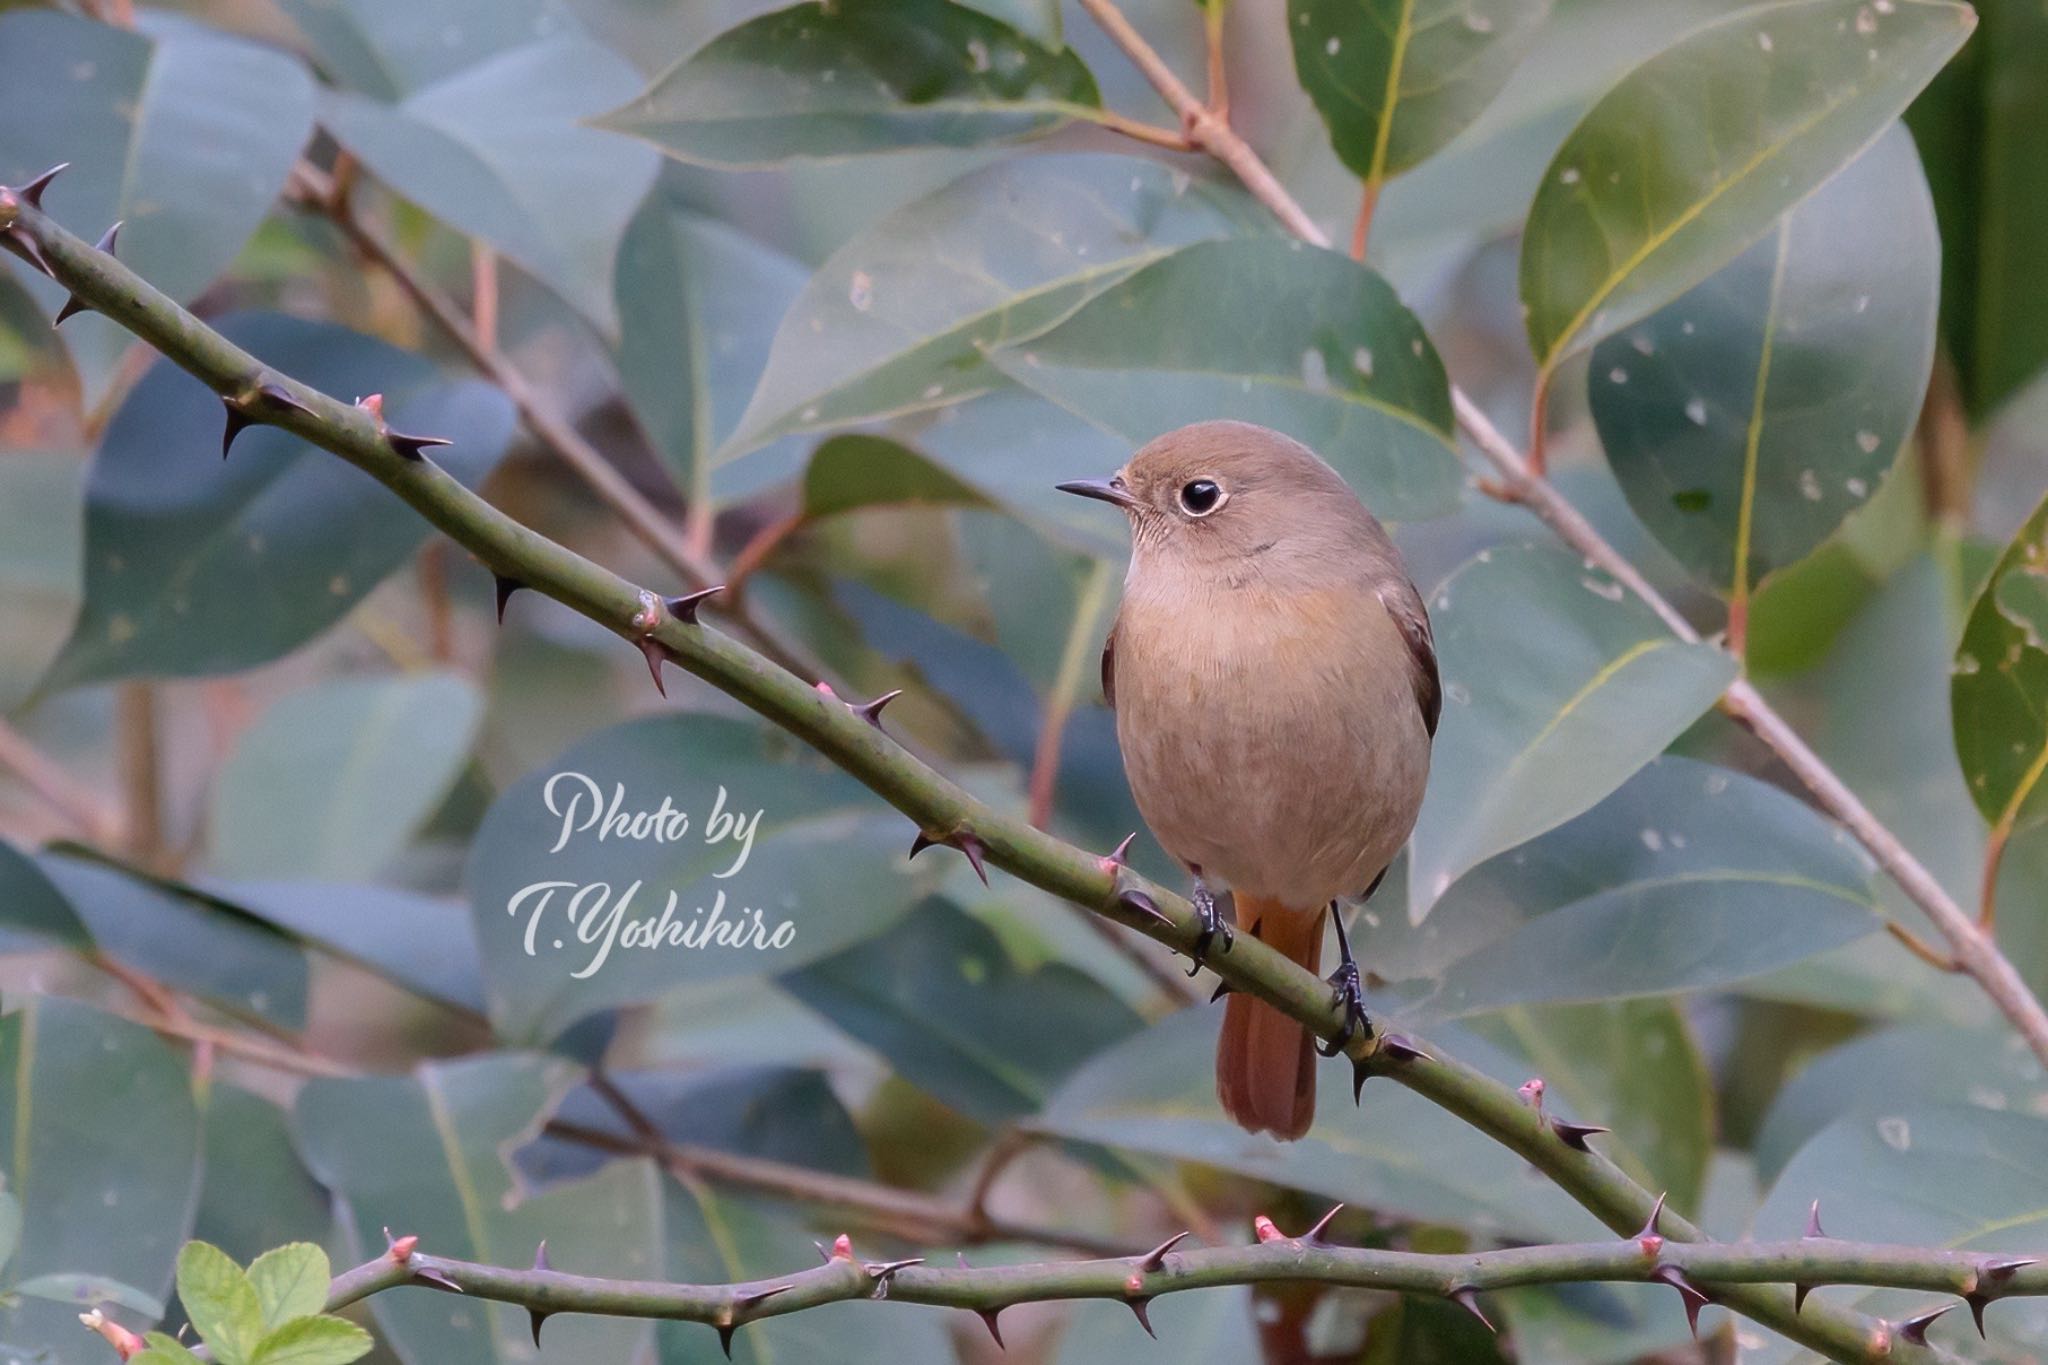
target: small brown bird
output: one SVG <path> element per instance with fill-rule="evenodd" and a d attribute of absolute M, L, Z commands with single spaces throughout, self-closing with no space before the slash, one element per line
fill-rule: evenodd
<path fill-rule="evenodd" d="M 1060 484 L 1060 489 L 1119 505 L 1130 520 L 1133 550 L 1120 608 L 1103 653 L 1102 674 L 1133 795 L 1155 838 L 1195 876 L 1194 902 L 1206 925 L 1197 957 L 1217 933 L 1230 943 L 1210 888 L 1225 885 L 1235 894 L 1237 923 L 1312 971 L 1320 964 L 1324 913 L 1340 896 L 1370 894 L 1411 831 L 1422 800 L 1440 707 L 1440 686 L 1427 611 L 1386 532 L 1342 478 L 1304 445 L 1274 431 L 1235 421 L 1208 421 L 1169 433 L 1144 446 L 1114 478 Z M 1306 1132 L 1314 1115 L 1314 1040 L 1301 1025 L 1252 996 L 1231 995 L 1216 1060 L 1218 1093 L 1224 1109 L 1247 1130 L 1293 1140 Z M 1365 1025 L 1356 966 L 1337 920 L 1344 962 L 1330 979 L 1350 1015 L 1345 1036 Z"/>

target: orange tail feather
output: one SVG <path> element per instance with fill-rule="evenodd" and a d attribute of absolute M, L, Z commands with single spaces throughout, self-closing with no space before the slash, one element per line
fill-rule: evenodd
<path fill-rule="evenodd" d="M 1299 1023 L 1256 997 L 1235 993 L 1228 996 L 1217 1056 L 1217 1090 L 1223 1109 L 1248 1132 L 1269 1132 L 1281 1140 L 1294 1140 L 1306 1133 L 1314 1117 L 1316 1057 L 1312 1035 Z M 1312 971 L 1318 970 L 1324 933 L 1323 911 L 1296 910 L 1240 894 L 1237 898 L 1237 921 L 1240 933 L 1261 924 L 1260 937 L 1269 946 Z"/>

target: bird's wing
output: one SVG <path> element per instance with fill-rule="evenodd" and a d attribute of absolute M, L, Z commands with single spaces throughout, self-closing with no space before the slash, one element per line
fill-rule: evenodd
<path fill-rule="evenodd" d="M 1113 709 L 1115 705 L 1114 688 L 1114 656 L 1116 633 L 1116 623 L 1114 620 L 1105 641 L 1100 662 L 1100 675 L 1103 697 L 1106 704 Z"/>
<path fill-rule="evenodd" d="M 1404 577 L 1397 577 L 1395 581 L 1378 588 L 1378 597 L 1398 628 L 1409 649 L 1415 694 L 1428 734 L 1433 737 L 1437 729 L 1442 705 L 1442 692 L 1432 630 L 1422 598 L 1412 583 Z"/>

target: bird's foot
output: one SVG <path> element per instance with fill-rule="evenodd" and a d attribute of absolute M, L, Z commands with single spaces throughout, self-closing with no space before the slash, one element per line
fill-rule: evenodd
<path fill-rule="evenodd" d="M 1361 973 L 1350 948 L 1342 916 L 1334 900 L 1330 910 L 1338 935 L 1341 957 L 1339 967 L 1326 979 L 1334 990 L 1334 1003 L 1344 1011 L 1343 1029 L 1332 1039 L 1317 1041 L 1317 1052 L 1326 1058 L 1340 1054 L 1355 1036 L 1370 1036 L 1371 1026 L 1363 1005 Z"/>
<path fill-rule="evenodd" d="M 1234 942 L 1234 930 L 1223 920 L 1214 895 L 1197 875 L 1190 900 L 1200 927 L 1190 953 L 1192 964 L 1187 975 L 1193 978 L 1205 964 L 1210 947 L 1217 937 L 1221 936 L 1224 954 L 1230 952 Z"/>

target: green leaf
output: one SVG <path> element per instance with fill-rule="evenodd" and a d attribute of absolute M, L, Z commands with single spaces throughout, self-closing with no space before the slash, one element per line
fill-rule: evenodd
<path fill-rule="evenodd" d="M 11 1194 L 0 1190 L 0 1269 L 4 1269 L 19 1247 L 23 1220 L 23 1215 L 20 1201 Z"/>
<path fill-rule="evenodd" d="M 1602 1148 L 1638 1182 L 1665 1193 L 1673 1208 L 1691 1217 L 1699 1214 L 1715 1138 L 1714 1087 L 1707 1065 L 1678 1007 L 1668 1000 L 1650 999 L 1513 1009 L 1474 1023 L 1480 1033 L 1521 1054 L 1544 1081 L 1546 1106 L 1563 1101 L 1574 1113 L 1596 1115 L 1614 1131 Z"/>
<path fill-rule="evenodd" d="M 719 453 L 722 461 L 793 432 L 812 431 L 955 403 L 1006 383 L 984 354 L 990 348 L 1038 333 L 1134 270 L 1187 243 L 1255 229 L 1260 211 L 1241 195 L 1151 163 L 1118 156 L 1074 154 L 1009 160 L 970 175 L 895 212 L 842 247 L 820 267 L 780 325 L 766 367 L 736 431 Z"/>
<path fill-rule="evenodd" d="M 37 859 L 38 867 L 66 899 L 101 951 L 178 989 L 211 1002 L 236 1015 L 257 1018 L 289 1030 L 305 1025 L 308 967 L 303 953 L 290 938 L 230 905 L 173 882 L 151 880 L 131 870 L 84 856 L 48 851 Z"/>
<path fill-rule="evenodd" d="M 1438 515 L 1456 508 L 1464 475 L 1453 451 L 1451 409 L 1446 374 L 1420 323 L 1379 276 L 1344 255 L 1274 238 L 1198 243 L 1146 267 L 1106 291 L 1047 333 L 1011 344 L 994 357 L 1010 377 L 1136 445 L 1175 427 L 1223 413 L 1279 429 L 1307 443 L 1339 470 L 1380 515 L 1399 522 Z"/>
<path fill-rule="evenodd" d="M 571 23 L 552 8 L 518 5 L 505 18 L 477 21 L 472 6 L 447 0 L 415 6 L 420 18 L 439 16 L 440 26 L 418 40 L 443 54 L 375 73 L 361 70 L 366 47 L 387 54 L 411 24 L 371 37 L 371 30 L 392 25 L 386 5 L 334 14 L 335 6 L 297 0 L 288 7 L 300 18 L 330 10 L 306 25 L 321 60 L 343 74 L 355 88 L 326 91 L 320 105 L 321 125 L 389 187 L 462 233 L 481 238 L 544 283 L 609 337 L 618 333 L 612 280 L 620 239 L 657 173 L 654 151 L 587 125 L 592 117 L 624 100 L 639 86 L 639 76 L 624 58 L 574 31 Z"/>
<path fill-rule="evenodd" d="M 984 494 L 911 449 L 887 438 L 856 434 L 830 438 L 813 451 L 803 482 L 803 514 L 810 518 L 825 517 L 870 506 L 920 504 L 988 505 Z"/>
<path fill-rule="evenodd" d="M 1057 962 L 1026 971 L 986 926 L 948 901 L 931 898 L 888 932 L 782 979 L 779 984 L 803 1003 L 880 1053 L 900 1074 L 954 1109 L 992 1125 L 1036 1111 L 1061 1079 L 1093 1054 L 1139 1029 L 1142 1022 L 1126 1005 L 1080 972 Z"/>
<path fill-rule="evenodd" d="M 1677 641 L 1651 611 L 1606 575 L 1549 546 L 1510 545 L 1484 551 L 1451 575 L 1429 600 L 1447 704 L 1433 754 L 1431 780 L 1410 847 L 1408 916 L 1417 924 L 1458 877 L 1483 861 L 1554 827 L 1591 807 L 1659 753 L 1713 703 L 1735 675 L 1734 661 L 1719 649 Z"/>
<path fill-rule="evenodd" d="M 1338 157 L 1355 176 L 1374 186 L 1427 158 L 1471 123 L 1493 98 L 1534 41 L 1550 10 L 1549 0 L 1287 0 L 1296 74 L 1325 122 Z"/>
<path fill-rule="evenodd" d="M 402 1228 L 442 1255 L 499 1264 L 527 1264 L 543 1238 L 555 1263 L 591 1275 L 651 1280 L 661 1274 L 660 1191 L 653 1168 L 645 1161 L 614 1161 L 594 1176 L 535 1192 L 516 1180 L 507 1155 L 536 1135 L 577 1073 L 558 1059 L 500 1053 L 418 1067 L 410 1076 L 311 1081 L 299 1092 L 294 1119 L 299 1146 L 316 1175 L 335 1193 L 355 1246 L 381 1246 L 380 1227 Z M 445 1365 L 514 1365 L 535 1359 L 524 1309 L 423 1294 L 382 1294 L 370 1301 L 382 1338 L 401 1359 Z M 650 1325 L 634 1320 L 564 1314 L 548 1323 L 543 1359 L 555 1362 L 641 1360 L 650 1340 Z"/>
<path fill-rule="evenodd" d="M 1918 415 L 1932 360 L 1941 253 L 1931 205 L 1910 139 L 1896 127 L 1729 265 L 1647 319 L 1598 345 L 1588 370 L 1591 405 L 1606 455 L 1638 516 L 1695 575 L 1725 596 L 1742 602 L 1769 572 L 1804 559 L 1886 479 Z"/>
<path fill-rule="evenodd" d="M 419 995 L 479 1015 L 484 1007 L 481 967 L 466 909 L 454 901 L 387 886 L 358 883 L 266 882 L 209 882 L 205 886 L 207 893 L 305 943 L 351 961 Z"/>
<path fill-rule="evenodd" d="M 2048 769 L 2048 716 L 2041 710 L 2041 699 L 2048 694 L 2048 500 L 2042 501 L 2001 554 L 1968 615 L 1956 653 L 1951 686 L 1951 702 L 1956 749 L 1971 797 L 1999 840 L 2038 820 L 2044 808 L 2041 778 Z"/>
<path fill-rule="evenodd" d="M 1527 1180 L 1517 1158 L 1451 1114 L 1399 1087 L 1368 1088 L 1363 1108 L 1353 1107 L 1343 1067 L 1323 1067 L 1316 1121 L 1305 1139 L 1284 1144 L 1249 1137 L 1223 1113 L 1215 1097 L 1214 1058 L 1221 1012 L 1189 1008 L 1103 1052 L 1073 1076 L 1030 1127 L 1071 1139 L 1211 1166 L 1263 1181 L 1373 1208 L 1393 1217 L 1448 1222 L 1511 1238 L 1572 1240 L 1601 1235 L 1590 1216 L 1549 1182 Z M 1433 1030 L 1429 1041 L 1511 1087 L 1529 1078 L 1528 1061 L 1454 1025 Z"/>
<path fill-rule="evenodd" d="M 252 1260 L 251 1276 L 263 1300 L 268 1272 L 259 1268 L 267 1251 L 293 1238 L 328 1240 L 332 1226 L 331 1199 L 305 1168 L 292 1146 L 286 1112 L 271 1100 L 216 1078 L 204 1094 L 203 1148 L 206 1170 L 191 1235 L 219 1247 L 235 1258 Z M 325 1283 L 322 1279 L 322 1299 L 310 1312 L 324 1305 Z"/>
<path fill-rule="evenodd" d="M 902 821 L 858 783 L 779 734 L 747 721 L 683 714 L 629 722 L 600 732 L 506 789 L 489 811 L 472 847 L 467 878 L 472 915 L 484 962 L 492 1021 L 506 1037 L 542 1041 L 595 1010 L 651 1000 L 671 990 L 730 976 L 768 976 L 799 967 L 882 930 L 908 909 Z M 750 841 L 734 837 L 759 815 Z M 667 807 L 663 819 L 632 820 Z"/>
<path fill-rule="evenodd" d="M 227 877 L 331 880 L 368 879 L 387 866 L 446 795 L 468 755 L 481 716 L 482 698 L 471 683 L 450 671 L 404 675 L 329 679 L 280 698 L 245 731 L 215 779 L 209 825 L 212 869 Z"/>
<path fill-rule="evenodd" d="M 85 461 L 72 455 L 11 454 L 0 462 L 0 636 L 9 642 L 0 656 L 0 714 L 7 711 L 28 694 L 60 650 L 81 597 Z"/>
<path fill-rule="evenodd" d="M 322 1313 L 326 1303 L 331 1272 L 327 1255 L 318 1245 L 298 1241 L 265 1252 L 249 1264 L 248 1277 L 257 1294 L 265 1328 L 270 1332 L 292 1320 Z"/>
<path fill-rule="evenodd" d="M 355 1324 L 337 1316 L 300 1316 L 264 1334 L 252 1358 L 252 1365 L 346 1365 L 373 1350 L 375 1343 L 370 1334 Z"/>
<path fill-rule="evenodd" d="M 1766 232 L 1770 224 L 1873 142 L 1971 33 L 1975 16 L 1968 6 L 1935 0 L 1895 0 L 1885 9 L 1864 0 L 1793 0 L 1736 13 L 1698 30 L 1635 68 L 1594 106 L 1557 151 L 1530 208 L 1521 255 L 1521 291 L 1531 345 L 1545 378 L 1568 352 L 1639 320 L 1700 282 Z"/>
<path fill-rule="evenodd" d="M 177 1265 L 177 1286 L 180 1301 L 194 1328 L 225 1365 L 256 1365 L 255 1350 L 264 1330 L 264 1315 L 256 1290 L 244 1270 L 217 1247 L 196 1240 L 187 1244 L 179 1254 Z"/>
<path fill-rule="evenodd" d="M 144 1335 L 150 1344 L 149 1348 L 132 1358 L 130 1365 L 200 1365 L 201 1358 L 175 1339 L 161 1332 L 151 1332 Z"/>
<path fill-rule="evenodd" d="M 2010 1036 L 2001 1029 L 1934 1024 L 1905 1024 L 1862 1035 L 1813 1059 L 1788 1081 L 1773 1100 L 1753 1145 L 1760 1174 L 1770 1181 L 1814 1135 L 1847 1115 L 1873 1119 L 1902 1107 L 1973 1105 L 1988 1110 L 2040 1113 L 2048 1103 L 2048 1084 L 2032 1054 L 2009 1045 Z"/>
<path fill-rule="evenodd" d="M 2048 1123 L 2032 1115 L 1905 1103 L 1881 1108 L 1874 1116 L 1847 1116 L 1815 1135 L 1784 1168 L 1755 1218 L 1755 1236 L 1765 1240 L 1798 1236 L 1810 1206 L 1817 1198 L 1828 1233 L 1872 1242 L 2034 1255 L 2048 1237 L 2048 1214 L 2039 1195 L 2048 1177 Z M 1987 1328 L 2006 1343 L 2032 1350 L 2048 1328 L 2048 1304 L 2016 1298 L 1986 1314 Z M 1926 1306 L 1925 1293 L 1842 1288 L 1826 1292 L 1830 1302 L 1897 1319 Z M 1768 1358 L 1775 1361 L 1796 1358 L 1788 1349 Z M 1999 1358 L 2013 1353 L 2002 1344 Z"/>
<path fill-rule="evenodd" d="M 34 951 L 53 944 L 81 950 L 91 947 L 92 937 L 66 898 L 33 859 L 5 841 L 0 841 L 0 952 Z"/>
<path fill-rule="evenodd" d="M 157 362 L 135 387 L 105 430 L 87 485 L 85 600 L 71 638 L 43 684 L 47 689 L 133 675 L 199 676 L 240 670 L 279 657 L 331 625 L 416 550 L 430 529 L 366 474 L 276 428 L 251 428 L 237 438 L 230 460 L 219 456 L 224 409 L 216 396 L 167 362 Z M 244 314 L 216 323 L 227 337 L 280 370 L 337 395 L 382 393 L 394 428 L 449 437 L 457 443 L 436 462 L 472 486 L 496 463 L 512 433 L 513 415 L 507 399 L 481 382 L 445 382 L 427 359 L 332 325 L 269 314 Z"/>
<path fill-rule="evenodd" d="M 1460 1015 L 1516 1004 L 1649 996 L 1720 987 L 1838 947 L 1879 928 L 1872 863 L 1842 831 L 1797 799 L 1760 780 L 1684 758 L 1657 758 L 1585 814 L 1462 876 L 1434 907 L 1421 931 L 1397 922 L 1368 929 L 1362 940 L 1378 974 L 1396 981 L 1407 975 L 1430 982 L 1409 1008 L 1426 1018 Z"/>
<path fill-rule="evenodd" d="M 1258 1336 L 1258 1309 L 1251 1287 L 1221 1287 L 1198 1294 L 1175 1295 L 1152 1303 L 1147 1314 L 1162 1357 L 1181 1365 L 1240 1365 L 1263 1358 Z M 1071 1318 L 1058 1338 L 1054 1365 L 1130 1365 L 1133 1353 L 1129 1310 L 1120 1303 L 1079 1301 L 1071 1307 Z"/>
<path fill-rule="evenodd" d="M 1984 30 L 1915 102 L 1906 115 L 1927 165 L 1943 242 L 1942 329 L 1970 415 L 1981 419 L 2018 391 L 2048 363 L 2048 315 L 2027 302 L 2048 295 L 2048 257 L 2041 229 L 2048 220 L 2048 143 L 2037 134 L 2048 122 L 2048 11 L 2023 3 L 1995 0 L 1977 7 Z"/>
<path fill-rule="evenodd" d="M 615 286 L 621 333 L 615 355 L 626 399 L 678 486 L 692 499 L 713 496 L 714 453 L 732 433 L 765 363 L 776 327 L 809 276 L 802 265 L 719 222 L 673 208 L 657 194 L 650 197 L 628 227 L 620 247 Z M 715 486 L 717 496 L 734 496 L 752 486 L 743 475 L 736 489 L 730 475 Z M 765 454 L 745 464 L 770 467 Z"/>
<path fill-rule="evenodd" d="M 798 158 L 835 158 L 921 146 L 963 147 L 1018 139 L 1050 131 L 1101 103 L 1092 76 L 1071 50 L 1046 47 L 987 15 L 945 0 L 813 0 L 745 22 L 682 59 L 631 100 L 598 120 L 598 125 L 644 138 L 673 158 L 727 168 L 763 167 Z"/>
<path fill-rule="evenodd" d="M 44 201 L 57 218 L 90 240 L 120 219 L 120 257 L 156 287 L 180 300 L 190 300 L 227 268 L 269 212 L 312 129 L 314 85 L 294 57 L 197 24 L 157 15 L 139 32 L 61 14 L 16 9 L 0 17 L 0 183 L 17 184 L 61 161 L 73 164 L 51 187 Z M 115 364 L 134 339 L 110 321 L 90 313 L 67 322 L 60 333 L 80 372 L 89 406 L 98 406 L 115 377 Z M 54 313 L 67 296 L 62 287 L 10 261 L 46 310 Z"/>

